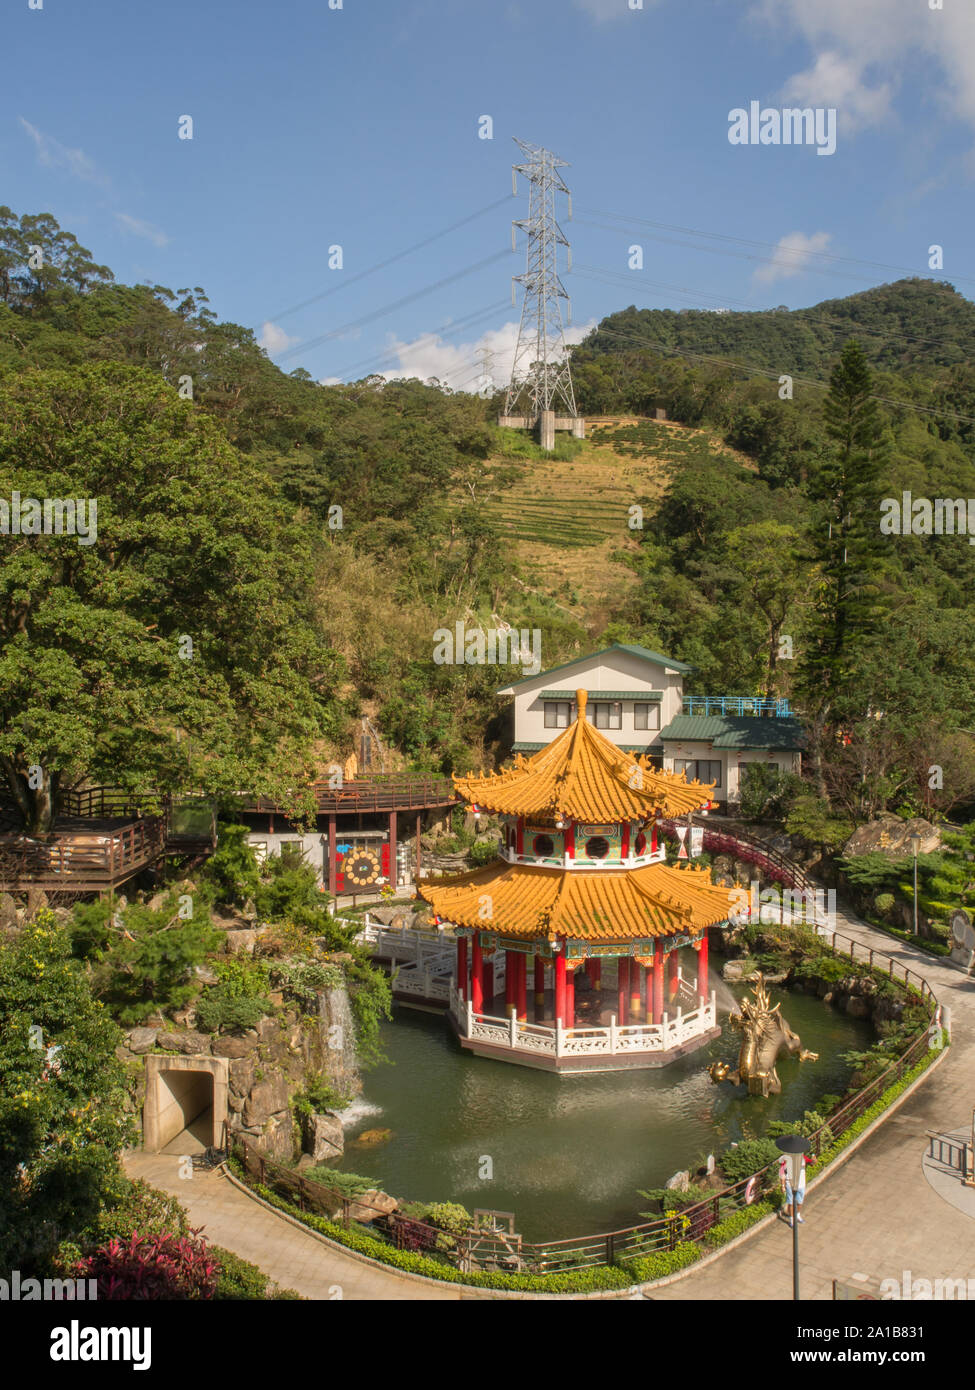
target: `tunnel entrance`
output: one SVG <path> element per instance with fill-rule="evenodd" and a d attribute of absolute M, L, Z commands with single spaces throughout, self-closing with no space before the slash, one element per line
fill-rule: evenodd
<path fill-rule="evenodd" d="M 145 1151 L 190 1154 L 202 1152 L 209 1147 L 221 1147 L 227 1111 L 228 1063 L 226 1058 L 146 1056 L 146 1092 L 143 1116 L 143 1138 Z"/>

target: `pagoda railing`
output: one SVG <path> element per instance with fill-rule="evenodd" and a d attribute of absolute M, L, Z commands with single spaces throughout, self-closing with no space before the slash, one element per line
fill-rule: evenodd
<path fill-rule="evenodd" d="M 679 1006 L 673 1016 L 665 1012 L 662 1022 L 657 1024 L 618 1024 L 614 1014 L 609 1026 L 582 1026 L 570 1028 L 532 1023 L 475 1012 L 470 1001 L 465 999 L 452 983 L 450 989 L 450 1010 L 461 1036 L 469 1040 L 528 1054 L 547 1055 L 557 1059 L 582 1056 L 595 1057 L 666 1051 L 698 1036 L 716 1025 L 716 997 L 713 991 L 708 1002 L 686 1012 Z"/>
<path fill-rule="evenodd" d="M 697 696 L 684 694 L 682 698 L 682 714 L 689 715 L 753 716 L 768 717 L 794 717 L 788 699 L 735 696 Z"/>
<path fill-rule="evenodd" d="M 636 857 L 629 857 L 617 860 L 597 860 L 585 858 L 572 858 L 567 855 L 552 857 L 539 856 L 524 853 L 520 855 L 513 849 L 501 849 L 499 857 L 511 864 L 541 865 L 572 870 L 594 871 L 603 868 L 616 870 L 641 868 L 652 864 L 666 862 L 666 848 L 662 845 L 658 850 Z"/>

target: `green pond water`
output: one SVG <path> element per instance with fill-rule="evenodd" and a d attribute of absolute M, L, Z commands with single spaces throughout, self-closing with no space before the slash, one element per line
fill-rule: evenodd
<path fill-rule="evenodd" d="M 560 1239 L 633 1225 L 646 1205 L 636 1190 L 663 1185 L 675 1173 L 738 1140 L 763 1135 L 770 1119 L 798 1119 L 824 1092 L 842 1093 L 850 1072 L 839 1055 L 874 1040 L 871 1025 L 838 1012 L 817 998 L 772 988 L 770 994 L 807 1048 L 820 1054 L 819 1061 L 802 1063 L 783 1055 L 777 1064 L 783 1092 L 765 1101 L 727 1083 L 712 1084 L 705 1069 L 712 1060 L 735 1060 L 741 1036 L 728 1029 L 708 1046 L 661 1069 L 563 1077 L 471 1055 L 461 1049 L 444 1017 L 395 1006 L 394 1019 L 383 1028 L 383 1044 L 390 1062 L 366 1074 L 363 1094 L 350 1111 L 342 1168 L 375 1178 L 382 1189 L 404 1199 L 446 1201 L 516 1213 L 516 1228 L 529 1240 Z M 391 1129 L 392 1138 L 380 1145 L 356 1143 L 356 1135 L 376 1126 Z M 719 988 L 719 1023 L 728 1021 L 720 1001 L 748 994 L 747 986 Z M 491 1160 L 493 1178 L 480 1178 L 485 1159 Z"/>

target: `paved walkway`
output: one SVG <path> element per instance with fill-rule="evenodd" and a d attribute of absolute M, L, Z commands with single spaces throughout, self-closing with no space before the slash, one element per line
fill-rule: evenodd
<path fill-rule="evenodd" d="M 951 1009 L 953 1042 L 948 1057 L 843 1166 L 808 1194 L 800 1236 L 803 1299 L 831 1299 L 833 1278 L 902 1279 L 906 1269 L 912 1278 L 966 1278 L 975 1271 L 975 1216 L 968 1217 L 930 1187 L 922 1168 L 928 1128 L 948 1132 L 970 1125 L 975 1095 L 975 980 L 929 955 L 876 930 L 845 912 L 838 912 L 837 931 L 891 956 L 928 980 L 941 1003 Z M 280 1287 L 293 1289 L 310 1299 L 344 1298 L 354 1300 L 466 1300 L 480 1297 L 477 1290 L 445 1285 L 442 1289 L 364 1264 L 324 1244 L 254 1202 L 218 1172 L 196 1172 L 192 1179 L 180 1179 L 175 1157 L 134 1152 L 125 1158 L 127 1172 L 179 1197 L 195 1226 L 203 1226 L 208 1238 L 260 1266 Z M 721 1300 L 792 1299 L 792 1231 L 781 1220 L 708 1266 L 650 1294 L 654 1300 Z"/>
<path fill-rule="evenodd" d="M 125 1156 L 125 1169 L 131 1177 L 141 1178 L 180 1199 L 194 1227 L 202 1227 L 207 1240 L 231 1250 L 260 1267 L 280 1288 L 292 1289 L 311 1300 L 452 1300 L 477 1295 L 475 1290 L 462 1294 L 459 1286 L 447 1285 L 440 1287 L 374 1268 L 330 1247 L 266 1209 L 238 1189 L 219 1171 L 196 1171 L 192 1178 L 180 1178 L 177 1157 L 136 1151 Z"/>
<path fill-rule="evenodd" d="M 975 1097 L 975 979 L 841 911 L 837 915 L 837 931 L 887 954 L 927 979 L 940 1002 L 951 1009 L 952 1044 L 947 1058 L 841 1168 L 808 1193 L 804 1206 L 805 1224 L 800 1228 L 801 1296 L 809 1300 L 832 1298 L 832 1280 L 860 1274 L 873 1279 L 895 1278 L 900 1285 L 905 1269 L 915 1278 L 966 1278 L 975 1271 L 975 1221 L 937 1194 L 926 1180 L 922 1168 L 928 1128 L 948 1132 L 970 1124 Z M 656 1300 L 713 1300 L 792 1299 L 792 1233 L 785 1221 L 779 1221 L 709 1266 L 650 1294 Z"/>

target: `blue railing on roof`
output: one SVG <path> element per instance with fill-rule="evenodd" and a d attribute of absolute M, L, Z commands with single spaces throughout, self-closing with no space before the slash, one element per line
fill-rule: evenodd
<path fill-rule="evenodd" d="M 687 715 L 755 716 L 766 717 L 793 717 L 788 698 L 767 699 L 759 697 L 729 696 L 704 696 L 682 695 L 682 712 Z"/>

